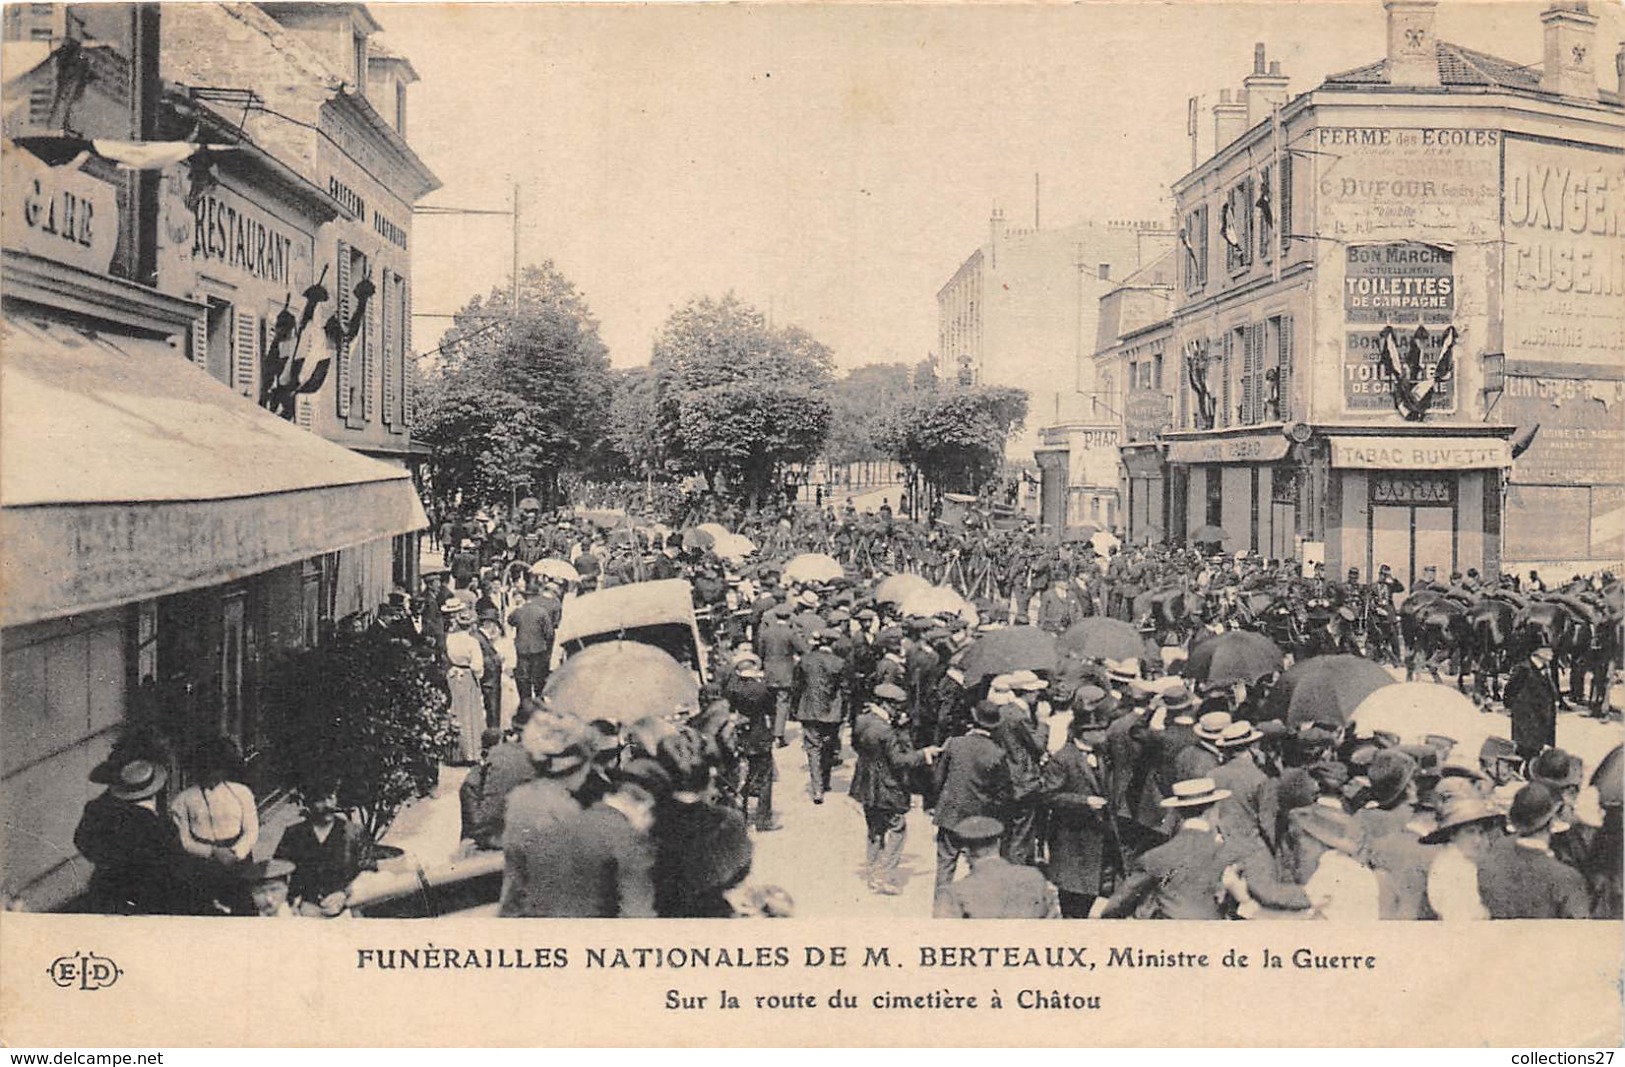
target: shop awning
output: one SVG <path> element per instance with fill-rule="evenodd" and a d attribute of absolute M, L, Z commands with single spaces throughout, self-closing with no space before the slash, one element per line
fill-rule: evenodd
<path fill-rule="evenodd" d="M 1392 470 L 1462 470 L 1508 467 L 1512 462 L 1510 443 L 1506 440 L 1490 437 L 1398 437 L 1350 436 L 1331 438 L 1331 466 L 1338 468 Z"/>
<path fill-rule="evenodd" d="M 317 555 L 423 528 L 428 522 L 408 472 L 340 447 L 261 410 L 159 342 L 88 334 L 67 327 L 7 319 L 0 328 L 0 539 L 4 594 L 0 622 L 12 626 L 226 582 Z"/>

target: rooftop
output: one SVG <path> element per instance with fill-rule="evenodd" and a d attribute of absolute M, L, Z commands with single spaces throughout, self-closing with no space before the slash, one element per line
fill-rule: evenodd
<path fill-rule="evenodd" d="M 1557 95 L 1541 88 L 1542 64 L 1521 64 L 1441 40 L 1435 48 L 1441 89 L 1498 89 L 1552 96 Z M 1386 59 L 1328 76 L 1322 88 L 1336 89 L 1390 86 L 1388 61 Z M 1601 89 L 1599 99 L 1605 103 L 1620 104 L 1621 98 L 1617 92 Z"/>

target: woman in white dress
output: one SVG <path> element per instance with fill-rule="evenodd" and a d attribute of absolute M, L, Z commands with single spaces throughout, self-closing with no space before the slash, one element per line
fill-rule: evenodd
<path fill-rule="evenodd" d="M 484 658 L 478 641 L 470 632 L 477 620 L 474 610 L 459 598 L 453 597 L 442 608 L 453 617 L 446 636 L 447 674 L 452 716 L 459 733 L 457 760 L 466 764 L 476 764 L 480 757 L 480 738 L 485 725 L 485 709 L 479 681 L 484 669 Z"/>
<path fill-rule="evenodd" d="M 236 913 L 242 904 L 242 884 L 237 870 L 248 861 L 258 841 L 260 830 L 256 799 L 250 788 L 238 780 L 243 774 L 242 760 L 235 743 L 222 735 L 202 740 L 192 752 L 190 770 L 193 783 L 170 801 L 170 815 L 176 825 L 183 850 L 195 860 L 192 874 L 202 897 Z"/>

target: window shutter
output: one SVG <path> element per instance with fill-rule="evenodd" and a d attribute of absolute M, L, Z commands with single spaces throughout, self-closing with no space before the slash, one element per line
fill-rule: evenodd
<path fill-rule="evenodd" d="M 1277 227 L 1279 231 L 1282 252 L 1289 250 L 1292 213 L 1292 157 L 1290 152 L 1283 152 L 1279 165 L 1279 202 L 1276 208 Z"/>
<path fill-rule="evenodd" d="M 1221 386 L 1219 402 L 1218 426 L 1223 427 L 1229 426 L 1233 416 L 1231 375 L 1233 360 L 1233 352 L 1235 331 L 1229 330 L 1224 333 L 1221 367 Z"/>
<path fill-rule="evenodd" d="M 256 352 L 258 341 L 258 317 L 251 312 L 238 309 L 235 314 L 235 353 L 233 383 L 238 392 L 247 397 L 254 397 L 256 382 Z"/>
<path fill-rule="evenodd" d="M 381 302 L 380 317 L 380 342 L 382 393 L 381 420 L 385 426 L 393 426 L 396 420 L 395 392 L 396 388 L 396 355 L 394 347 L 394 336 L 397 331 L 394 312 L 397 290 L 397 286 L 391 283 L 392 275 L 387 271 L 380 271 L 378 298 Z"/>
<path fill-rule="evenodd" d="M 1258 323 L 1248 328 L 1246 366 L 1244 372 L 1246 379 L 1244 389 L 1245 421 L 1250 425 L 1260 422 L 1262 418 L 1262 389 L 1263 337 L 1264 323 Z"/>
<path fill-rule="evenodd" d="M 1208 219 L 1208 209 L 1205 204 L 1200 210 L 1200 221 L 1199 225 L 1200 241 L 1198 249 L 1199 256 L 1198 269 L 1199 284 L 1206 286 L 1208 278 L 1210 247 L 1210 241 Z"/>
<path fill-rule="evenodd" d="M 342 329 L 348 323 L 351 301 L 350 249 L 346 242 L 338 241 L 337 246 L 336 297 L 335 313 Z M 334 353 L 336 379 L 334 392 L 337 399 L 337 415 L 343 419 L 350 415 L 351 395 L 351 372 L 348 348 L 341 340 Z"/>
<path fill-rule="evenodd" d="M 379 388 L 378 375 L 378 348 L 381 288 L 368 303 L 361 335 L 363 371 L 361 379 L 362 399 L 362 417 L 365 422 L 375 419 Z"/>
<path fill-rule="evenodd" d="M 401 359 L 398 390 L 400 403 L 398 425 L 404 431 L 410 427 L 410 388 L 415 365 L 412 344 L 412 321 L 409 283 L 401 277 L 398 288 L 401 311 L 401 331 L 400 349 Z"/>
<path fill-rule="evenodd" d="M 208 314 L 206 310 L 195 319 L 190 329 L 189 336 L 188 358 L 193 363 L 206 369 L 208 365 Z"/>
<path fill-rule="evenodd" d="M 1292 331 L 1293 319 L 1288 316 L 1283 316 L 1279 320 L 1277 361 L 1279 382 L 1280 417 L 1283 422 L 1292 418 L 1292 370 L 1293 342 Z"/>

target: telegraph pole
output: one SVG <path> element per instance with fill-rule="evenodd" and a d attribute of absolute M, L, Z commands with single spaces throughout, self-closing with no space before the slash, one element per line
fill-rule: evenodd
<path fill-rule="evenodd" d="M 511 313 L 516 320 L 519 313 L 520 244 L 520 188 L 517 182 L 513 185 L 512 204 L 512 286 Z"/>

